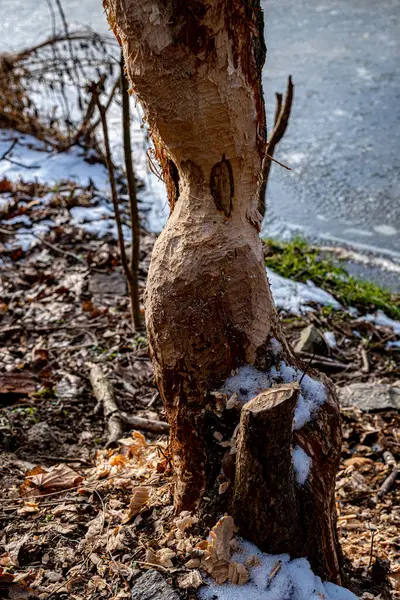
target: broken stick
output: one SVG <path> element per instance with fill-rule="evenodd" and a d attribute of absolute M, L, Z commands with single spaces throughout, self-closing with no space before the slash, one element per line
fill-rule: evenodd
<path fill-rule="evenodd" d="M 107 422 L 108 432 L 107 446 L 114 444 L 122 437 L 123 429 L 123 425 L 120 413 L 117 405 L 115 401 L 115 396 L 113 386 L 101 369 L 100 365 L 94 363 L 90 370 L 90 380 L 94 393 L 99 405 L 103 407 L 104 418 Z"/>

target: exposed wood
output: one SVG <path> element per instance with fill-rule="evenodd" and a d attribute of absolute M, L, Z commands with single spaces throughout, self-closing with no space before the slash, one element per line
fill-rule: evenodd
<path fill-rule="evenodd" d="M 105 5 L 111 27 L 122 45 L 129 81 L 144 109 L 168 191 L 171 213 L 168 222 L 155 244 L 146 288 L 145 311 L 151 357 L 170 428 L 170 449 L 175 475 L 174 503 L 176 511 L 195 510 L 211 521 L 228 511 L 232 500 L 232 486 L 223 494 L 218 493 L 224 450 L 214 436 L 217 431 L 226 439 L 231 439 L 239 420 L 239 411 L 225 410 L 223 397 L 218 392 L 232 373 L 242 366 L 250 366 L 266 373 L 283 365 L 305 370 L 284 339 L 268 283 L 259 234 L 261 218 L 258 208 L 261 168 L 266 146 L 266 126 L 261 77 L 265 54 L 263 13 L 258 0 L 222 0 L 218 2 L 193 0 L 106 0 Z M 295 441 L 312 457 L 314 473 L 301 495 L 296 492 L 301 511 L 295 514 L 294 531 L 301 525 L 302 539 L 293 538 L 293 551 L 309 556 L 313 566 L 321 577 L 336 582 L 340 581 L 340 557 L 335 528 L 334 482 L 340 456 L 340 425 L 338 405 L 333 385 L 310 369 L 310 376 L 324 383 L 327 397 L 312 422 L 295 433 Z M 241 527 L 253 541 L 258 532 L 248 524 L 258 522 L 252 504 L 247 504 Z M 290 418 L 278 426 L 289 435 L 293 424 Z M 285 479 L 292 479 L 287 461 Z M 279 356 L 273 351 L 279 343 Z"/>
<path fill-rule="evenodd" d="M 115 400 L 114 390 L 112 385 L 108 378 L 107 378 L 98 364 L 93 364 L 90 370 L 90 381 L 96 398 L 99 404 L 103 409 L 104 417 L 107 423 L 108 433 L 107 445 L 111 445 L 117 442 L 122 437 L 123 429 L 123 425 L 119 410 Z"/>
<path fill-rule="evenodd" d="M 300 532 L 299 511 L 295 491 L 295 479 L 292 455 L 293 437 L 292 421 L 299 392 L 299 383 L 286 384 L 264 391 L 244 406 L 241 413 L 237 446 L 235 485 L 233 501 L 233 515 L 236 523 L 245 538 L 252 538 L 257 545 L 270 553 L 293 552 L 295 540 L 299 540 Z"/>

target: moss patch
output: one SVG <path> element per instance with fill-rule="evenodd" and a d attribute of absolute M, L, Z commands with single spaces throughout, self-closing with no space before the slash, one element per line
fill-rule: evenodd
<path fill-rule="evenodd" d="M 318 286 L 332 294 L 340 303 L 346 307 L 354 306 L 362 312 L 371 312 L 378 309 L 383 310 L 390 318 L 400 319 L 400 296 L 371 282 L 360 280 L 350 275 L 343 266 L 336 264 L 329 255 L 321 253 L 318 249 L 311 246 L 301 237 L 297 237 L 291 241 L 284 243 L 269 239 L 264 240 L 264 245 L 265 264 L 280 275 L 298 281 L 305 282 L 310 279 Z"/>

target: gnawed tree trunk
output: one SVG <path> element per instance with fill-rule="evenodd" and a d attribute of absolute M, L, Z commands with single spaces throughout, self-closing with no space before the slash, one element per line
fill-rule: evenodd
<path fill-rule="evenodd" d="M 171 215 L 154 249 L 146 291 L 146 321 L 157 383 L 163 398 L 170 427 L 170 445 L 175 471 L 175 510 L 199 510 L 211 524 L 224 511 L 234 512 L 242 533 L 268 551 L 279 552 L 279 537 L 256 535 L 260 506 L 256 500 L 239 511 L 241 488 L 236 480 L 234 433 L 239 421 L 241 405 L 271 385 L 301 378 L 301 366 L 284 339 L 268 285 L 259 236 L 260 217 L 257 207 L 261 165 L 266 144 L 266 126 L 260 73 L 265 59 L 262 10 L 257 0 L 105 0 L 109 21 L 123 48 L 128 75 L 137 96 L 144 107 L 168 191 Z M 325 579 L 340 581 L 340 552 L 336 538 L 334 495 L 335 476 L 340 456 L 340 415 L 332 384 L 313 373 L 320 383 L 306 376 L 300 385 L 297 422 L 292 432 L 293 407 L 285 413 L 289 423 L 280 424 L 282 451 L 291 454 L 294 444 L 301 446 L 312 459 L 310 474 L 302 487 L 286 471 L 282 473 L 281 490 L 286 486 L 296 508 L 294 530 L 300 532 L 291 545 L 289 534 L 284 549 L 294 556 L 308 556 L 317 572 Z M 264 485 L 263 473 L 249 470 L 250 486 Z M 238 402 L 231 399 L 227 410 L 225 400 L 236 390 Z M 263 440 L 268 449 L 270 432 L 266 431 Z M 313 410 L 313 420 L 307 419 L 307 410 Z M 273 423 L 273 414 L 264 423 Z M 265 494 L 275 494 L 264 486 Z"/>

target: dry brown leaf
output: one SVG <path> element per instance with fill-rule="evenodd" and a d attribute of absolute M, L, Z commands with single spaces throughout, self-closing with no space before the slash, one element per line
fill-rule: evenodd
<path fill-rule="evenodd" d="M 229 576 L 228 574 L 229 579 L 232 584 L 241 585 L 247 583 L 248 579 L 248 571 L 244 565 L 236 562 L 231 562 L 229 565 Z"/>
<path fill-rule="evenodd" d="M 139 513 L 141 509 L 147 502 L 149 498 L 149 488 L 147 487 L 141 486 L 134 489 L 133 494 L 131 498 L 129 507 L 121 522 L 123 524 L 127 523 L 135 516 Z"/>
<path fill-rule="evenodd" d="M 174 566 L 171 559 L 177 556 L 175 552 L 168 548 L 163 548 L 155 552 L 152 548 L 147 548 L 146 553 L 146 562 L 156 565 L 159 565 L 165 568 L 170 568 Z"/>
<path fill-rule="evenodd" d="M 19 566 L 19 553 L 22 548 L 29 538 L 28 534 L 27 534 L 5 545 L 5 549 L 9 560 L 14 566 Z"/>
<path fill-rule="evenodd" d="M 177 581 L 178 585 L 181 589 L 187 589 L 192 588 L 197 590 L 200 586 L 204 583 L 200 573 L 197 569 L 188 573 L 183 574 L 179 576 Z"/>
<path fill-rule="evenodd" d="M 0 181 L 0 193 L 7 193 L 12 192 L 14 188 L 14 184 L 9 180 L 5 177 L 3 177 Z"/>
<path fill-rule="evenodd" d="M 84 480 L 82 476 L 65 464 L 59 464 L 47 470 L 39 466 L 30 471 L 26 475 L 26 482 L 21 486 L 20 491 L 21 495 L 39 495 L 43 493 L 49 492 L 49 490 L 61 490 L 75 487 Z"/>
<path fill-rule="evenodd" d="M 216 583 L 220 585 L 224 583 L 228 580 L 229 574 L 229 563 L 225 562 L 214 563 L 207 566 L 207 561 L 202 563 L 202 568 L 214 579 Z"/>
<path fill-rule="evenodd" d="M 224 494 L 226 492 L 230 485 L 230 482 L 228 481 L 224 481 L 226 482 L 221 483 L 218 491 L 220 495 Z"/>
<path fill-rule="evenodd" d="M 29 502 L 30 501 L 26 501 L 23 505 L 17 512 L 19 515 L 30 514 L 39 512 L 39 507 L 37 503 L 33 501 Z"/>
<path fill-rule="evenodd" d="M 366 457 L 364 457 L 354 456 L 344 461 L 344 465 L 347 467 L 352 466 L 360 466 L 368 464 L 373 464 L 374 461 Z"/>

